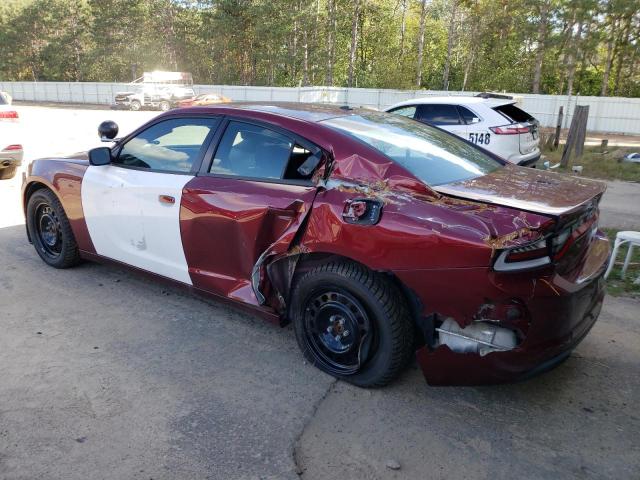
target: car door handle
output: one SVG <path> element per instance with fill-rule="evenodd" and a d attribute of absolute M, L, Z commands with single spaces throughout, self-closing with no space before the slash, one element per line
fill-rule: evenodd
<path fill-rule="evenodd" d="M 168 195 L 159 195 L 158 198 L 159 202 L 162 203 L 171 205 L 175 204 L 175 197 Z"/>

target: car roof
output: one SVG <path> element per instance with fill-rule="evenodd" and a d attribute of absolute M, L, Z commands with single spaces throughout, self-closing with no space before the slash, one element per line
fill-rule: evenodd
<path fill-rule="evenodd" d="M 246 103 L 228 103 L 219 105 L 214 105 L 203 107 L 187 107 L 193 109 L 205 110 L 210 113 L 231 114 L 236 113 L 241 114 L 245 112 L 259 112 L 271 115 L 296 119 L 315 123 L 332 118 L 357 114 L 360 109 L 330 104 L 301 103 L 289 102 L 250 102 Z"/>
<path fill-rule="evenodd" d="M 398 103 L 388 108 L 393 108 L 406 105 L 429 104 L 440 104 L 463 105 L 472 105 L 485 104 L 492 107 L 497 106 L 516 103 L 515 99 L 505 99 L 485 98 L 473 96 L 459 95 L 453 95 L 449 96 L 430 96 L 412 99 Z"/>

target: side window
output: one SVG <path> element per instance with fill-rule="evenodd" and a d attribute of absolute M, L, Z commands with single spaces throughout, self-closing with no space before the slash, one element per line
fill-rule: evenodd
<path fill-rule="evenodd" d="M 411 118 L 415 117 L 416 110 L 416 106 L 403 106 L 405 107 L 400 107 L 390 111 L 390 113 L 398 114 L 404 116 Z"/>
<path fill-rule="evenodd" d="M 278 179 L 286 178 L 285 173 L 290 158 L 294 155 L 304 156 L 304 152 L 300 148 L 294 149 L 294 142 L 288 137 L 272 130 L 256 125 L 232 121 L 228 126 L 219 144 L 210 169 L 211 173 L 253 178 Z"/>
<path fill-rule="evenodd" d="M 478 116 L 465 107 L 461 106 L 458 106 L 458 109 L 463 120 L 465 124 L 469 124 L 478 123 L 480 119 L 479 118 Z M 474 123 L 474 119 L 476 119 L 475 121 Z"/>
<path fill-rule="evenodd" d="M 435 104 L 424 104 L 419 106 L 418 110 L 417 119 L 421 121 L 435 125 L 458 125 L 461 123 L 457 108 L 453 105 Z"/>
<path fill-rule="evenodd" d="M 140 133 L 125 143 L 119 153 L 118 157 L 113 163 L 119 165 L 171 172 L 189 172 L 195 162 L 203 152 L 207 145 L 207 141 L 213 134 L 219 122 L 218 118 L 176 118 L 159 122 Z"/>

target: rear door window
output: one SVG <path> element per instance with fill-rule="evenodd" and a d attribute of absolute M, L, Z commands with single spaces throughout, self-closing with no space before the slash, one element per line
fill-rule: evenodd
<path fill-rule="evenodd" d="M 513 104 L 506 104 L 492 108 L 513 123 L 528 122 L 534 120 L 532 116 L 523 110 L 517 107 Z"/>
<path fill-rule="evenodd" d="M 419 120 L 434 125 L 459 125 L 462 123 L 457 109 L 455 105 L 437 104 L 422 104 L 424 105 L 419 105 L 416 117 Z"/>
<path fill-rule="evenodd" d="M 467 108 L 462 106 L 458 106 L 458 109 L 463 120 L 465 124 L 473 124 L 474 122 L 474 118 L 476 118 L 477 119 L 475 123 L 479 122 L 479 117 Z"/>
<path fill-rule="evenodd" d="M 217 149 L 209 172 L 213 174 L 255 179 L 274 180 L 308 180 L 311 175 L 303 176 L 297 170 L 313 153 L 308 147 L 302 145 L 292 137 L 262 126 L 238 121 L 231 121 L 227 127 Z"/>

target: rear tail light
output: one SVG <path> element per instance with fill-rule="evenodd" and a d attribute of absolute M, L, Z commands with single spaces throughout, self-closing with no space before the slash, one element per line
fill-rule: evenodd
<path fill-rule="evenodd" d="M 512 124 L 510 125 L 494 127 L 490 127 L 490 130 L 496 134 L 501 135 L 513 135 L 527 133 L 531 132 L 531 128 L 529 125 L 519 124 Z"/>
<path fill-rule="evenodd" d="M 0 111 L 0 120 L 17 120 L 19 117 L 17 111 L 10 110 L 8 111 Z"/>
<path fill-rule="evenodd" d="M 551 261 L 548 238 L 545 237 L 538 240 L 522 246 L 502 250 L 498 255 L 494 264 L 494 270 L 499 271 L 505 271 L 526 270 L 541 267 L 550 264 Z"/>
<path fill-rule="evenodd" d="M 18 144 L 12 144 L 3 149 L 3 151 L 10 151 L 23 150 L 23 149 L 22 145 Z"/>

